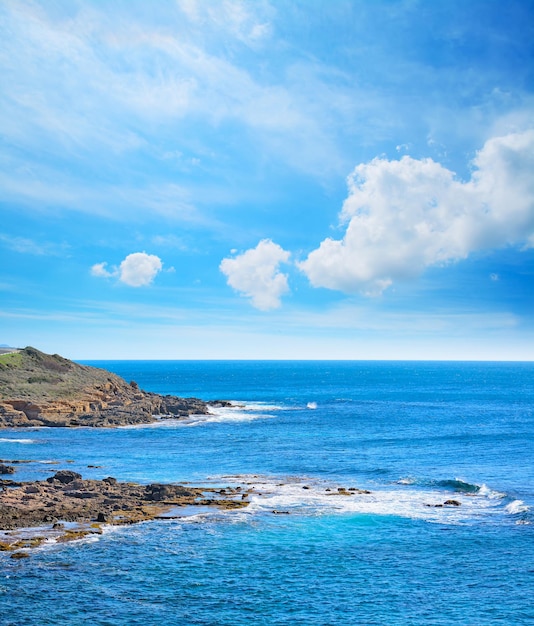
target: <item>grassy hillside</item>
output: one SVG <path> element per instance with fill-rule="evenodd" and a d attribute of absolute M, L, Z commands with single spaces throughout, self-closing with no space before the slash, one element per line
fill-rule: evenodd
<path fill-rule="evenodd" d="M 77 364 L 56 354 L 52 355 L 46 354 L 32 347 L 28 347 L 20 351 L 0 355 L 0 398 L 11 398 L 30 399 L 34 401 L 62 399 L 68 399 L 76 397 L 89 388 L 107 384 L 111 384 L 120 388 L 130 387 L 123 379 L 107 371 Z"/>

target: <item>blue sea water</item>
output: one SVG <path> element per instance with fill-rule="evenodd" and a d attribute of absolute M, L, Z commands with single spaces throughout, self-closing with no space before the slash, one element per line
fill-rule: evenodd
<path fill-rule="evenodd" d="M 534 622 L 534 363 L 107 361 L 88 363 L 111 370 L 153 392 L 235 401 L 239 407 L 181 421 L 160 422 L 157 426 L 111 429 L 45 429 L 0 432 L 0 458 L 33 460 L 17 467 L 19 479 L 43 478 L 60 468 L 76 469 L 88 478 L 114 477 L 145 483 L 159 481 L 248 486 L 256 491 L 247 509 L 225 512 L 207 511 L 182 518 L 109 529 L 101 536 L 65 545 L 51 544 L 32 552 L 29 559 L 15 561 L 0 553 L 0 623 L 5 625 L 42 624 L 148 625 L 335 624 L 529 624 Z M 342 488 L 367 489 L 371 494 L 338 492 Z M 449 500 L 460 501 L 460 506 L 433 506 Z"/>

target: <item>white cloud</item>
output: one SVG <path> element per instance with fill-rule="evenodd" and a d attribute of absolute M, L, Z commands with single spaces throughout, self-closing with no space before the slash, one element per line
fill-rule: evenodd
<path fill-rule="evenodd" d="M 94 264 L 91 268 L 91 275 L 98 277 L 109 278 L 117 275 L 116 269 L 110 272 L 106 269 L 107 263 L 102 261 L 101 263 Z"/>
<path fill-rule="evenodd" d="M 289 291 L 287 280 L 287 275 L 278 271 L 279 264 L 289 260 L 290 253 L 284 250 L 278 245 L 268 239 L 264 239 L 254 248 L 248 250 L 242 254 L 235 257 L 223 259 L 220 265 L 220 270 L 226 275 L 228 284 L 235 289 L 251 299 L 253 306 L 261 310 L 268 310 L 280 307 L 280 297 Z"/>
<path fill-rule="evenodd" d="M 120 281 L 129 286 L 136 287 L 147 286 L 151 284 L 156 276 L 162 269 L 163 265 L 161 259 L 155 255 L 151 255 L 144 252 L 131 253 L 123 260 L 118 268 L 114 267 L 109 272 L 106 262 L 98 263 L 92 266 L 91 273 L 93 276 L 106 278 L 118 277 Z"/>
<path fill-rule="evenodd" d="M 470 180 L 465 182 L 456 179 L 454 173 L 431 159 L 417 160 L 407 156 L 397 161 L 379 159 L 357 166 L 348 180 L 349 195 L 344 203 L 341 216 L 348 224 L 343 240 L 326 239 L 298 265 L 315 287 L 324 287 L 349 293 L 360 292 L 366 295 L 378 295 L 395 281 L 417 276 L 430 266 L 464 259 L 473 251 L 520 244 L 534 247 L 534 129 L 488 140 L 473 161 L 474 170 Z"/>
<path fill-rule="evenodd" d="M 155 255 L 150 255 L 143 252 L 129 254 L 121 263 L 119 269 L 121 282 L 134 287 L 146 286 L 152 283 L 157 274 L 162 270 L 162 262 L 160 258 Z"/>

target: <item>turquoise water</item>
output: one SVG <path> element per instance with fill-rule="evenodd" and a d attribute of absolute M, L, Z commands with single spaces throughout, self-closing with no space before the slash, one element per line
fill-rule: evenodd
<path fill-rule="evenodd" d="M 10 431 L 0 432 L 0 458 L 24 458 L 37 461 L 19 466 L 20 479 L 41 478 L 60 468 L 76 469 L 86 477 L 114 476 L 124 480 L 248 485 L 256 491 L 249 508 L 240 511 L 203 513 L 181 519 L 110 529 L 99 538 L 61 546 L 51 545 L 33 552 L 30 559 L 14 561 L 0 554 L 0 624 L 25 624 L 531 624 L 534 618 L 531 599 L 534 589 L 534 364 L 513 363 L 243 362 L 119 362 L 95 362 L 154 392 L 234 400 L 244 406 L 206 417 L 142 428 Z M 368 488 L 372 494 L 339 495 L 338 487 Z M 461 506 L 434 507 L 449 499 L 461 501 Z"/>

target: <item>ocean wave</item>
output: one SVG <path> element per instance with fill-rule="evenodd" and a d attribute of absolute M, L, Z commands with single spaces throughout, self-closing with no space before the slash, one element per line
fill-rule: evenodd
<path fill-rule="evenodd" d="M 417 480 L 415 478 L 407 477 L 406 478 L 402 478 L 395 482 L 400 485 L 411 485 L 416 484 Z"/>
<path fill-rule="evenodd" d="M 11 439 L 13 438 L 0 438 L 0 443 L 10 443 L 29 444 L 33 444 L 40 443 L 36 440 L 27 438 Z"/>
<path fill-rule="evenodd" d="M 496 499 L 500 500 L 507 497 L 506 493 L 491 489 L 486 484 L 482 484 L 478 490 L 479 495 L 484 496 L 491 499 Z"/>
<path fill-rule="evenodd" d="M 502 502 L 483 495 L 471 494 L 465 498 L 447 498 L 442 490 L 434 488 L 405 487 L 399 488 L 379 488 L 372 491 L 362 490 L 355 486 L 343 486 L 315 479 L 303 477 L 269 477 L 252 475 L 219 477 L 220 481 L 230 481 L 234 484 L 240 484 L 248 495 L 249 506 L 241 511 L 246 514 L 258 514 L 263 513 L 316 515 L 341 514 L 367 514 L 383 516 L 396 516 L 433 522 L 454 524 L 471 523 L 482 516 L 502 513 Z"/>
<path fill-rule="evenodd" d="M 465 481 L 459 478 L 449 479 L 433 479 L 419 478 L 412 476 L 408 476 L 406 477 L 402 477 L 396 481 L 396 484 L 403 485 L 411 485 L 436 489 L 442 489 L 458 493 L 473 494 L 479 493 L 482 487 L 479 485 Z"/>
<path fill-rule="evenodd" d="M 477 493 L 481 490 L 481 486 L 474 483 L 470 483 L 458 478 L 452 479 L 447 479 L 435 481 L 430 482 L 438 487 L 449 489 L 457 492 L 468 493 Z"/>
<path fill-rule="evenodd" d="M 425 479 L 409 476 L 403 477 L 396 481 L 396 484 L 403 485 L 442 490 L 458 494 L 464 494 L 470 496 L 479 495 L 491 499 L 501 500 L 506 497 L 506 493 L 501 492 L 490 488 L 484 484 L 473 483 L 460 478 L 444 479 Z"/>
<path fill-rule="evenodd" d="M 524 514 L 530 512 L 530 507 L 525 504 L 524 501 L 516 499 L 509 503 L 505 508 L 508 513 L 512 515 Z"/>
<path fill-rule="evenodd" d="M 184 426 L 197 426 L 209 423 L 238 422 L 247 422 L 259 419 L 273 418 L 276 417 L 267 411 L 276 409 L 278 407 L 264 406 L 261 410 L 248 406 L 238 406 L 210 408 L 209 413 L 205 414 L 193 415 L 187 418 L 179 420 L 179 423 Z"/>
<path fill-rule="evenodd" d="M 187 417 L 158 417 L 155 422 L 121 426 L 122 429 L 161 428 L 194 427 L 209 423 L 236 422 L 246 422 L 258 419 L 272 418 L 276 416 L 269 413 L 270 410 L 276 410 L 281 408 L 277 406 L 257 403 L 250 405 L 237 404 L 227 407 L 209 407 L 209 412 L 205 414 L 193 414 Z"/>
<path fill-rule="evenodd" d="M 254 402 L 248 402 L 246 401 L 242 402 L 237 401 L 233 402 L 233 406 L 228 408 L 235 409 L 233 408 L 240 409 L 246 411 L 266 411 L 283 410 L 287 410 L 287 407 L 276 404 L 265 402 L 256 401 Z"/>

